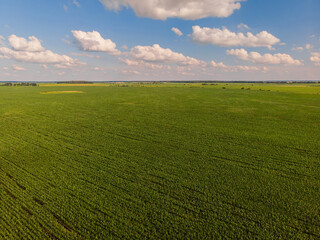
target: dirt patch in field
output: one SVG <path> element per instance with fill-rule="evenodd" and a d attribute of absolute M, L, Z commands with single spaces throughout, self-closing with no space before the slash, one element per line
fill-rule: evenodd
<path fill-rule="evenodd" d="M 82 93 L 86 93 L 82 91 L 45 91 L 47 92 L 42 92 L 39 94 L 73 94 Z"/>

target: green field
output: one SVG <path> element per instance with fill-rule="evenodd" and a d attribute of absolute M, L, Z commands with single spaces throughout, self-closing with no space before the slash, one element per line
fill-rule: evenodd
<path fill-rule="evenodd" d="M 320 84 L 219 84 L 215 85 L 189 84 L 130 84 L 101 84 L 86 86 L 44 84 L 38 87 L 0 87 L 0 239 L 233 239 L 320 239 Z"/>

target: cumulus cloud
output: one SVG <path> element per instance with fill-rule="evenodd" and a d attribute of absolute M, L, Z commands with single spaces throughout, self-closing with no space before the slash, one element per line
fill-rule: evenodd
<path fill-rule="evenodd" d="M 116 11 L 120 11 L 124 7 L 128 8 L 131 7 L 138 17 L 146 17 L 154 19 L 159 19 L 164 20 L 168 18 L 180 18 L 184 19 L 191 20 L 199 19 L 209 17 L 227 17 L 233 14 L 234 11 L 240 9 L 242 0 L 173 0 L 147 0 L 143 1 L 139 0 L 99 0 L 107 9 Z"/>
<path fill-rule="evenodd" d="M 47 64 L 62 64 L 70 66 L 84 65 L 82 63 L 66 55 L 61 55 L 54 53 L 50 50 L 46 50 L 39 52 L 16 51 L 13 50 L 8 48 L 2 47 L 0 49 L 0 53 L 3 57 L 9 59 L 13 59 L 22 62 L 38 63 Z"/>
<path fill-rule="evenodd" d="M 202 28 L 199 26 L 193 26 L 192 39 L 196 42 L 203 44 L 211 44 L 224 47 L 238 46 L 251 47 L 267 47 L 271 49 L 273 45 L 280 43 L 280 39 L 277 38 L 271 34 L 266 31 L 263 31 L 255 35 L 249 32 L 246 35 L 242 33 L 238 33 L 232 32 L 225 28 L 221 29 L 217 28 L 208 28 L 206 27 Z"/>
<path fill-rule="evenodd" d="M 15 35 L 12 35 L 8 37 L 9 43 L 13 50 L 19 51 L 38 52 L 44 51 L 44 49 L 41 44 L 41 41 L 37 38 L 33 36 L 28 37 L 29 40 L 26 39 L 22 37 L 19 37 Z"/>
<path fill-rule="evenodd" d="M 222 62 L 216 63 L 215 61 L 211 61 L 209 64 L 209 66 L 216 68 L 220 68 L 224 69 L 228 67 Z"/>
<path fill-rule="evenodd" d="M 159 44 L 155 44 L 152 46 L 135 46 L 135 47 L 131 49 L 130 54 L 133 58 L 140 60 L 152 62 L 158 62 L 175 63 L 185 65 L 198 65 L 203 63 L 204 62 L 188 56 L 184 56 L 183 54 L 175 52 L 168 48 L 162 48 Z"/>
<path fill-rule="evenodd" d="M 208 67 L 213 68 L 217 70 L 219 70 L 223 72 L 237 72 L 241 71 L 246 72 L 251 72 L 255 71 L 266 72 L 268 69 L 266 67 L 262 66 L 263 67 L 253 66 L 242 65 L 228 66 L 226 65 L 222 62 L 216 63 L 215 61 L 211 61 L 208 65 Z"/>
<path fill-rule="evenodd" d="M 317 66 L 320 66 L 320 53 L 314 52 L 312 53 L 311 54 L 310 60 Z"/>
<path fill-rule="evenodd" d="M 105 52 L 111 55 L 119 55 L 120 51 L 116 49 L 116 45 L 113 41 L 109 39 L 105 39 L 101 36 L 99 32 L 95 31 L 90 32 L 76 31 L 72 31 L 73 34 L 80 49 L 84 51 L 99 52 Z"/>
<path fill-rule="evenodd" d="M 17 65 L 12 65 L 12 69 L 18 71 L 25 71 L 26 69 L 24 67 Z"/>
<path fill-rule="evenodd" d="M 122 62 L 128 65 L 129 66 L 136 66 L 140 65 L 140 62 L 138 61 L 127 59 L 120 58 L 118 59 L 121 63 Z M 143 62 L 145 61 L 140 61 Z"/>
<path fill-rule="evenodd" d="M 59 64 L 62 66 L 70 67 L 79 66 L 85 65 L 85 63 L 81 62 L 66 55 L 61 55 L 45 49 L 41 45 L 41 41 L 35 37 L 28 37 L 29 41 L 23 38 L 14 35 L 9 36 L 9 42 L 12 48 L 0 47 L 0 58 L 8 59 L 12 59 L 20 62 L 24 62 L 44 64 Z"/>
<path fill-rule="evenodd" d="M 162 64 L 158 63 L 154 63 L 146 62 L 142 60 L 137 60 L 125 59 L 119 58 L 119 61 L 124 63 L 129 66 L 137 67 L 142 68 L 146 68 L 155 70 L 159 69 L 170 68 L 170 66 L 166 66 Z"/>
<path fill-rule="evenodd" d="M 152 57 L 152 60 L 149 61 L 145 60 L 150 58 L 144 58 L 140 59 L 135 59 L 137 58 L 129 59 L 119 58 L 119 60 L 127 65 L 131 71 L 139 69 L 140 72 L 143 72 L 147 70 L 158 70 L 157 73 L 170 72 L 175 71 L 180 74 L 188 72 L 193 74 L 200 71 L 205 72 L 213 70 L 218 72 L 222 72 L 226 73 L 231 72 L 252 72 L 256 71 L 265 72 L 268 70 L 265 66 L 252 66 L 242 65 L 230 66 L 226 65 L 222 62 L 218 62 L 212 61 L 207 63 L 203 61 L 199 60 L 200 64 L 180 64 L 180 61 L 163 59 L 155 61 L 153 59 L 157 59 L 159 58 Z M 179 64 L 175 67 L 171 65 L 169 65 L 172 63 L 176 63 Z"/>
<path fill-rule="evenodd" d="M 305 49 L 303 47 L 299 46 L 300 47 L 292 48 L 293 51 L 303 51 Z"/>
<path fill-rule="evenodd" d="M 260 53 L 256 52 L 252 52 L 248 53 L 245 49 L 232 49 L 226 51 L 227 55 L 231 55 L 235 56 L 240 59 L 243 60 L 255 63 L 264 64 L 274 64 L 295 65 L 304 65 L 301 61 L 293 59 L 289 54 L 283 54 L 279 53 L 275 54 L 267 54 L 261 55 Z"/>
<path fill-rule="evenodd" d="M 233 66 L 227 65 L 222 62 L 214 62 L 216 61 L 207 62 L 183 55 L 183 54 L 175 52 L 168 48 L 162 48 L 158 43 L 151 46 L 136 46 L 131 49 L 131 51 L 125 54 L 123 58 L 118 58 L 119 61 L 124 63 L 128 66 L 124 70 L 127 74 L 131 73 L 134 74 L 133 71 L 139 71 L 139 73 L 144 75 L 153 74 L 161 74 L 165 73 L 169 75 L 172 74 L 188 75 L 197 73 L 198 74 L 204 74 L 215 72 L 231 73 L 240 72 L 260 72 L 264 73 L 268 71 L 267 66 L 261 66 L 237 65 Z"/>
<path fill-rule="evenodd" d="M 184 35 L 183 34 L 178 28 L 174 27 L 171 29 L 176 35 L 180 36 Z"/>
<path fill-rule="evenodd" d="M 150 73 L 155 71 L 160 74 L 163 74 L 165 71 L 168 75 L 175 67 L 173 66 L 176 65 L 177 69 L 183 68 L 184 71 L 193 69 L 197 69 L 206 67 L 207 63 L 203 61 L 187 56 L 185 56 L 181 53 L 175 52 L 168 48 L 162 48 L 159 44 L 155 44 L 151 46 L 136 46 L 131 49 L 125 56 L 125 58 L 119 58 L 118 61 L 125 63 L 128 67 L 126 71 L 134 71 L 139 70 L 140 73 Z"/>

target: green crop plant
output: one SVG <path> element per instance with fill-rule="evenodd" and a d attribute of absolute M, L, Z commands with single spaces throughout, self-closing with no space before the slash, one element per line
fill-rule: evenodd
<path fill-rule="evenodd" d="M 229 239 L 320 239 L 320 89 L 318 84 L 252 84 L 240 83 L 228 84 L 176 83 L 149 84 L 126 83 L 124 88 L 121 84 L 93 84 L 89 86 L 42 84 L 38 87 L 10 87 L 4 86 L 0 88 L 0 239 Z M 46 94 L 42 93 L 65 93 L 61 94 Z"/>

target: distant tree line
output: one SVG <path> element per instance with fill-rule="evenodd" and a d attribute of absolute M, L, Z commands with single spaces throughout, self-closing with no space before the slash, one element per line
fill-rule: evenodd
<path fill-rule="evenodd" d="M 1 86 L 38 86 L 38 84 L 36 83 L 20 82 L 18 83 L 12 83 L 8 82 L 10 83 L 6 83 Z"/>

